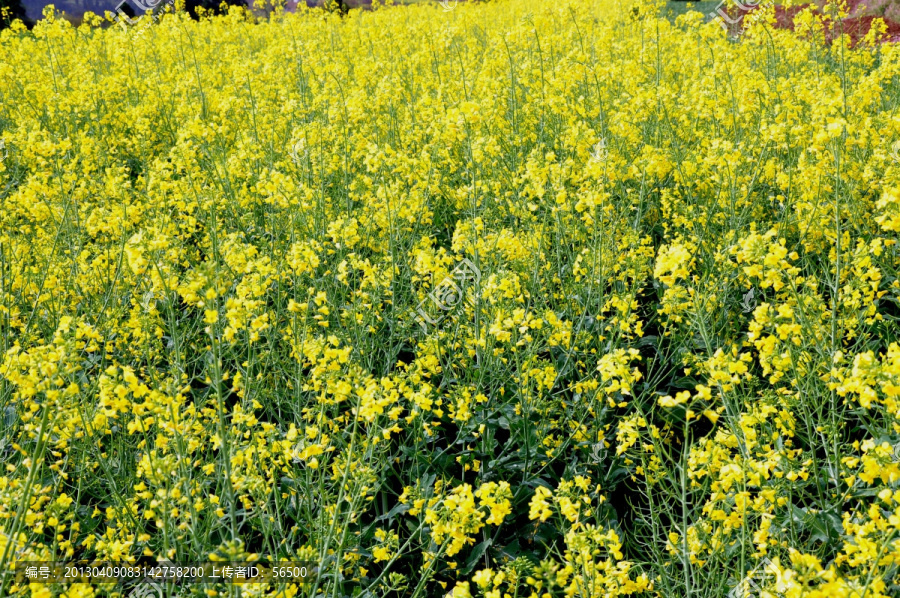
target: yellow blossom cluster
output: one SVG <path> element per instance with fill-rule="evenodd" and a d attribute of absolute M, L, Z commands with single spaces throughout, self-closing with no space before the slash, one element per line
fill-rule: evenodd
<path fill-rule="evenodd" d="M 900 49 L 878 21 L 860 41 L 836 35 L 849 9 L 845 0 L 760 5 L 738 40 L 694 10 L 674 17 L 660 0 L 512 0 L 396 3 L 378 1 L 350 12 L 271 3 L 264 18 L 240 6 L 192 21 L 179 1 L 146 28 L 119 27 L 91 13 L 76 28 L 49 7 L 32 31 L 14 22 L 0 36 L 0 596 L 122 596 L 121 586 L 31 584 L 11 574 L 13 565 L 30 561 L 303 561 L 313 573 L 304 583 L 198 584 L 193 595 L 515 598 L 735 596 L 878 598 L 896 595 L 900 550 L 900 228 Z M 788 10 L 795 29 L 775 27 Z"/>

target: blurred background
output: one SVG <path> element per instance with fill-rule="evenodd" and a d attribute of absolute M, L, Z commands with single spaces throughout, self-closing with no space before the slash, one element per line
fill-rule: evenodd
<path fill-rule="evenodd" d="M 105 11 L 113 12 L 122 0 L 0 0 L 0 8 L 9 8 L 12 14 L 31 21 L 30 25 L 42 16 L 43 9 L 48 5 L 53 4 L 58 11 L 64 12 L 67 18 L 75 24 L 80 24 L 83 14 L 89 11 L 102 16 Z M 322 6 L 328 0 L 288 0 L 286 4 L 286 10 L 293 11 L 299 4 L 311 7 Z M 372 0 L 344 0 L 345 4 L 351 8 L 361 7 L 371 5 Z M 199 1 L 199 4 L 211 8 L 219 5 L 221 0 Z M 225 0 L 229 4 L 253 5 L 253 0 Z M 412 4 L 429 1 L 427 0 L 394 0 L 399 4 Z"/>
<path fill-rule="evenodd" d="M 113 11 L 122 0 L 0 0 L 0 8 L 5 7 L 9 8 L 12 14 L 29 21 L 29 25 L 41 17 L 44 7 L 50 4 L 54 5 L 58 11 L 64 12 L 67 18 L 75 24 L 80 24 L 83 14 L 89 11 L 102 16 L 106 10 Z M 713 12 L 721 4 L 721 0 L 705 0 L 697 2 L 681 0 L 667 0 L 666 5 L 666 11 L 673 17 L 691 10 L 696 10 L 706 14 Z M 299 3 L 311 7 L 321 6 L 327 0 L 288 0 L 286 10 L 293 11 Z M 351 7 L 357 7 L 371 5 L 371 0 L 345 0 L 345 4 Z M 394 0 L 400 4 L 411 4 L 438 0 Z M 242 2 L 240 0 L 226 0 L 229 4 Z M 254 0 L 246 0 L 251 7 Z M 210 7 L 215 0 L 208 0 Z M 617 0 L 598 0 L 612 2 Z M 457 0 L 463 2 L 468 0 Z"/>
<path fill-rule="evenodd" d="M 113 12 L 123 0 L 0 0 L 0 12 L 6 11 L 5 16 L 0 16 L 0 29 L 4 28 L 13 19 L 22 19 L 29 28 L 40 18 L 45 7 L 51 4 L 75 25 L 79 25 L 84 14 L 89 11 L 102 16 L 107 11 Z M 849 16 L 844 22 L 854 41 L 866 32 L 873 18 L 878 17 L 887 21 L 889 41 L 900 42 L 900 0 L 846 0 Z M 725 11 L 726 0 L 666 0 L 662 11 L 673 21 L 677 16 L 692 10 L 699 11 L 709 19 L 713 18 L 717 11 Z M 739 0 L 727 12 L 733 16 L 744 14 L 759 6 L 775 4 L 778 26 L 792 28 L 792 18 L 801 7 L 782 8 L 780 0 Z M 299 5 L 318 7 L 326 4 L 339 5 L 344 9 L 370 6 L 373 0 L 287 0 L 285 9 L 292 12 Z M 196 7 L 201 6 L 215 12 L 223 0 L 186 0 L 188 10 L 193 14 Z M 253 10 L 253 4 L 263 0 L 224 0 L 227 4 L 248 6 Z M 393 0 L 398 4 L 435 3 L 443 0 Z M 824 5 L 825 0 L 810 0 L 810 4 Z M 449 0 L 453 2 L 474 2 L 487 0 Z M 254 10 L 257 14 L 264 15 L 269 11 L 264 9 Z M 614 3 L 620 0 L 596 0 L 600 2 Z"/>

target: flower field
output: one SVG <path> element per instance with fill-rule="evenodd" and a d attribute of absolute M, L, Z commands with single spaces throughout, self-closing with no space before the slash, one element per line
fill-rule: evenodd
<path fill-rule="evenodd" d="M 839 35 L 847 6 L 791 7 L 792 28 L 778 27 L 774 5 L 759 3 L 737 40 L 696 11 L 667 20 L 656 0 L 499 0 L 351 10 L 347 16 L 310 8 L 259 20 L 243 9 L 195 22 L 178 12 L 131 26 L 104 26 L 95 14 L 76 29 L 49 10 L 32 32 L 14 25 L 0 36 L 0 596 L 137 596 L 126 583 L 48 583 L 21 577 L 18 563 L 86 560 L 111 563 L 304 562 L 311 568 L 303 579 L 247 584 L 162 584 L 158 596 L 593 598 L 618 596 L 875 598 L 900 595 L 900 254 L 900 51 L 877 18 L 864 36 Z"/>

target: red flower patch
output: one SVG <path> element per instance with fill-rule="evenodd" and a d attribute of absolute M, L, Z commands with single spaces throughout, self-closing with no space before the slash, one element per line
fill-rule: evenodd
<path fill-rule="evenodd" d="M 881 18 L 887 26 L 887 38 L 883 41 L 892 42 L 900 41 L 900 23 L 886 16 L 878 16 L 866 13 L 870 11 L 869 4 L 864 0 L 848 0 L 849 17 L 836 22 L 830 23 L 825 32 L 826 43 L 831 43 L 843 33 L 850 37 L 852 46 L 856 44 L 868 33 L 875 18 Z M 725 21 L 729 28 L 729 34 L 738 35 L 742 30 L 744 17 L 759 8 L 759 6 L 741 5 L 729 8 L 728 17 Z M 786 7 L 779 5 L 775 6 L 776 28 L 794 30 L 795 25 L 794 21 L 798 13 L 812 4 L 807 4 L 802 6 Z M 820 6 L 813 4 L 816 14 L 825 15 Z"/>

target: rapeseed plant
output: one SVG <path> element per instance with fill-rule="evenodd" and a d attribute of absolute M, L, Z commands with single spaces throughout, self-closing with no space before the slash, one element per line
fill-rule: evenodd
<path fill-rule="evenodd" d="M 177 9 L 140 30 L 105 26 L 96 14 L 75 29 L 50 8 L 32 32 L 15 25 L 0 34 L 0 595 L 121 596 L 122 586 L 27 583 L 10 566 L 28 561 L 303 561 L 313 565 L 303 583 L 190 585 L 180 595 L 487 597 L 713 596 L 876 597 L 896 595 L 900 547 L 900 258 L 900 168 L 894 148 L 900 136 L 900 54 L 876 21 L 862 39 L 836 35 L 849 8 L 842 0 L 791 9 L 794 29 L 776 28 L 776 6 L 758 7 L 737 40 L 695 11 L 667 21 L 657 1 L 508 0 L 337 11 L 274 9 L 264 21 L 239 8 L 194 22 Z"/>

